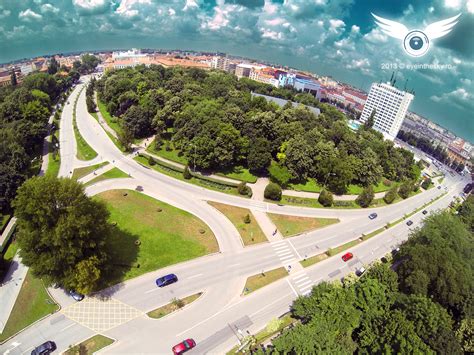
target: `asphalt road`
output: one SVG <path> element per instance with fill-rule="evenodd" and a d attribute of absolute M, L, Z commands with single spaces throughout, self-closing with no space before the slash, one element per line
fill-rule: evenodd
<path fill-rule="evenodd" d="M 251 200 L 207 190 L 163 175 L 139 165 L 129 156 L 124 156 L 114 145 L 94 118 L 87 113 L 84 90 L 77 105 L 77 122 L 80 132 L 103 161 L 107 161 L 130 175 L 130 179 L 107 180 L 88 188 L 87 193 L 91 195 L 111 189 L 143 187 L 144 193 L 192 213 L 207 223 L 215 233 L 221 252 L 159 270 L 128 281 L 104 292 L 102 296 L 121 303 L 140 314 L 100 333 L 118 340 L 110 347 L 105 349 L 103 353 L 152 353 L 169 354 L 173 345 L 188 337 L 194 338 L 199 345 L 191 353 L 222 353 L 236 344 L 241 332 L 256 332 L 273 318 L 287 312 L 292 301 L 299 295 L 306 293 L 318 282 L 340 278 L 359 267 L 381 257 L 409 236 L 409 228 L 402 223 L 351 249 L 356 258 L 345 264 L 337 255 L 301 271 L 292 271 L 288 277 L 247 296 L 241 296 L 246 278 L 257 273 L 286 265 L 354 239 L 396 220 L 444 192 L 435 188 L 394 205 L 376 209 L 352 210 L 318 209 L 284 206 Z M 214 201 L 267 212 L 312 217 L 338 217 L 342 222 L 323 229 L 281 241 L 243 248 L 237 229 L 224 217 L 204 201 Z M 43 320 L 0 347 L 1 351 L 12 354 L 27 353 L 34 347 L 47 340 L 55 340 L 60 351 L 93 335 L 95 331 L 86 321 L 74 322 L 62 312 Z M 170 302 L 173 297 L 180 298 L 202 291 L 202 296 L 188 307 L 160 320 L 151 320 L 144 313 Z M 73 132 L 63 120 L 61 127 L 61 175 L 67 175 L 74 164 L 75 146 Z M 447 176 L 443 185 L 449 186 L 449 193 L 429 207 L 430 211 L 446 207 L 454 195 L 459 194 L 466 182 Z M 169 272 L 177 273 L 179 283 L 160 289 L 154 283 L 156 278 Z M 412 227 L 419 226 L 423 216 L 420 211 L 410 218 L 414 223 Z M 72 108 L 66 105 L 62 120 L 72 119 Z M 89 318 L 94 318 L 94 309 L 87 309 L 87 301 L 82 310 Z M 378 218 L 370 221 L 367 216 L 372 210 L 378 212 Z M 74 304 L 63 309 L 66 314 L 70 308 L 81 306 Z M 70 99 L 71 107 L 75 97 L 74 93 Z M 112 302 L 103 302 L 105 308 Z"/>

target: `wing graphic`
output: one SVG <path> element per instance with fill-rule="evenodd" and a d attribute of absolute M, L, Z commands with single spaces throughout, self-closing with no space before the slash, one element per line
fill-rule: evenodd
<path fill-rule="evenodd" d="M 439 38 L 451 32 L 452 28 L 458 23 L 457 19 L 461 16 L 461 12 L 459 14 L 453 17 L 447 19 L 432 23 L 433 24 L 428 25 L 424 31 L 430 40 L 432 39 Z"/>
<path fill-rule="evenodd" d="M 407 27 L 404 25 L 395 21 L 390 20 L 382 18 L 372 13 L 371 12 L 372 15 L 375 19 L 376 24 L 381 28 L 384 33 L 392 37 L 400 39 L 404 39 L 406 35 L 407 35 L 409 31 Z"/>

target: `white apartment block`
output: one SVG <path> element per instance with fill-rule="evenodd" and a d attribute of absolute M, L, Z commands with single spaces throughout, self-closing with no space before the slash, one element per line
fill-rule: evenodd
<path fill-rule="evenodd" d="M 399 131 L 410 104 L 414 97 L 411 93 L 399 90 L 388 83 L 373 83 L 371 88 L 361 116 L 361 121 L 366 122 L 369 117 L 375 109 L 374 125 L 373 128 L 383 133 L 386 138 L 393 140 L 397 135 Z"/>
<path fill-rule="evenodd" d="M 226 57 L 218 56 L 214 56 L 211 60 L 211 68 L 216 69 L 227 71 L 229 71 L 229 59 Z"/>

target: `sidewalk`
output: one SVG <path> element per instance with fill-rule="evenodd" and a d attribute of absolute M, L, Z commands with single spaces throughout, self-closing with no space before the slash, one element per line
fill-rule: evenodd
<path fill-rule="evenodd" d="M 96 112 L 99 120 L 99 123 L 106 132 L 110 133 L 113 137 L 117 139 L 117 135 L 116 131 L 111 128 L 107 123 L 101 114 L 100 110 L 98 108 L 98 104 L 97 93 L 95 93 L 94 98 L 96 104 L 97 110 Z"/>
<path fill-rule="evenodd" d="M 319 193 L 311 192 L 300 191 L 288 190 L 283 190 L 281 194 L 291 196 L 298 197 L 311 198 L 318 199 L 319 195 Z M 349 201 L 356 200 L 358 196 L 359 195 L 333 195 L 334 200 Z M 383 192 L 375 193 L 374 196 L 375 199 L 382 198 L 385 196 L 386 192 L 387 191 Z"/>
<path fill-rule="evenodd" d="M 22 286 L 28 270 L 28 268 L 22 264 L 19 256 L 17 252 L 12 261 L 9 270 L 5 276 L 3 282 L 0 286 L 0 298 L 1 302 L 0 313 L 0 333 L 2 333 L 5 327 L 15 303 Z"/>

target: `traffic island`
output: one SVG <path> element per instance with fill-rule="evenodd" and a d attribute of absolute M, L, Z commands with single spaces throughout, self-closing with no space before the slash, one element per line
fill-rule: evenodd
<path fill-rule="evenodd" d="M 102 335 L 96 335 L 74 346 L 69 348 L 68 350 L 64 352 L 64 355 L 76 355 L 89 354 L 93 354 L 102 349 L 113 344 L 115 340 Z"/>
<path fill-rule="evenodd" d="M 268 213 L 268 214 L 272 221 L 283 236 L 284 237 L 288 237 L 295 236 L 299 234 L 322 228 L 336 223 L 340 222 L 339 219 L 333 218 L 313 218 L 285 215 Z"/>
<path fill-rule="evenodd" d="M 267 271 L 262 271 L 261 273 L 251 276 L 247 278 L 245 286 L 242 295 L 247 295 L 282 278 L 288 276 L 288 271 L 283 267 Z"/>
<path fill-rule="evenodd" d="M 169 304 L 165 305 L 147 313 L 148 317 L 155 319 L 159 319 L 181 309 L 195 301 L 203 294 L 200 292 L 187 297 L 180 299 L 173 299 Z"/>

